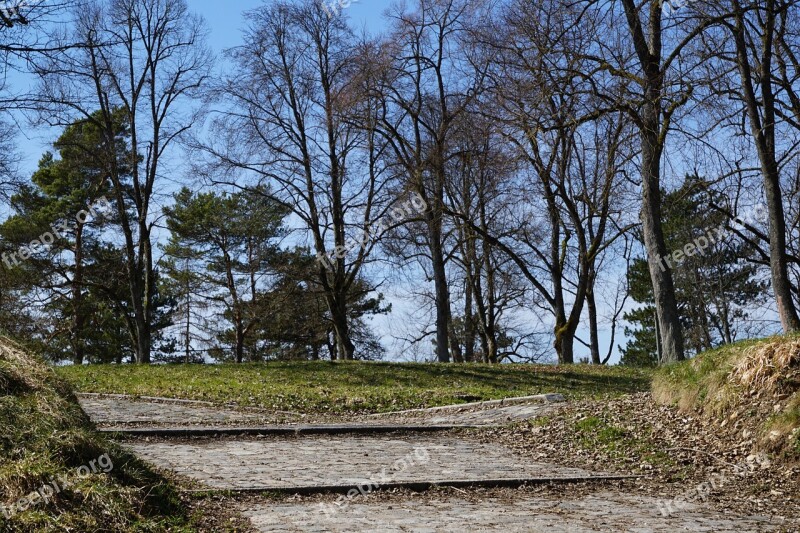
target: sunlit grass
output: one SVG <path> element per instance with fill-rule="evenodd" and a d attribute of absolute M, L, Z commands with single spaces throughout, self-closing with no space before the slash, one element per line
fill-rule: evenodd
<path fill-rule="evenodd" d="M 96 433 L 65 384 L 49 368 L 0 337 L 0 487 L 0 504 L 5 512 L 0 513 L 0 531 L 27 532 L 72 531 L 177 531 L 191 531 L 190 522 L 174 488 L 169 483 L 121 448 Z M 31 505 L 16 505 L 34 492 L 63 479 L 69 480 L 69 488 L 60 490 L 45 501 L 40 500 Z M 85 476 L 78 475 L 78 469 L 107 454 L 112 468 L 92 472 Z"/>
<path fill-rule="evenodd" d="M 380 412 L 554 392 L 563 393 L 567 398 L 608 397 L 649 390 L 650 371 L 618 367 L 526 365 L 449 365 L 351 362 L 275 362 L 262 364 L 119 366 L 88 366 L 59 368 L 57 372 L 81 392 L 110 393 L 190 399 L 308 413 Z"/>

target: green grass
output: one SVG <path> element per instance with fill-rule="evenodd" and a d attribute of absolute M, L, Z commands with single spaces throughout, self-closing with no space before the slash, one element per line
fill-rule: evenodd
<path fill-rule="evenodd" d="M 695 358 L 681 363 L 667 365 L 656 370 L 654 376 L 653 389 L 654 397 L 662 403 L 676 405 L 685 410 L 695 409 L 701 406 L 706 406 L 708 410 L 717 413 L 723 412 L 731 401 L 742 393 L 729 386 L 728 378 L 735 364 L 747 348 L 759 344 L 759 340 L 746 340 L 702 353 Z"/>
<path fill-rule="evenodd" d="M 628 438 L 627 433 L 624 429 L 614 425 L 608 424 L 597 416 L 591 416 L 575 422 L 575 434 L 579 436 L 585 448 L 590 449 L 603 447 L 608 451 L 624 450 L 630 442 Z"/>
<path fill-rule="evenodd" d="M 444 365 L 353 362 L 275 362 L 263 364 L 116 366 L 61 367 L 56 371 L 79 392 L 111 393 L 201 400 L 307 413 L 331 413 L 382 412 L 544 393 L 560 392 L 571 399 L 608 397 L 649 390 L 650 371 L 618 367 L 523 365 Z"/>
<path fill-rule="evenodd" d="M 191 521 L 173 486 L 118 446 L 95 433 L 66 384 L 41 362 L 0 337 L 0 500 L 0 505 L 9 512 L 7 517 L 0 508 L 0 532 L 21 532 L 79 531 L 84 532 L 129 532 L 192 531 Z M 11 506 L 54 481 L 60 490 L 45 501 L 41 498 L 25 510 Z M 93 464 L 97 467 L 88 475 L 80 476 L 76 470 Z M 71 485 L 62 489 L 64 479 Z"/>

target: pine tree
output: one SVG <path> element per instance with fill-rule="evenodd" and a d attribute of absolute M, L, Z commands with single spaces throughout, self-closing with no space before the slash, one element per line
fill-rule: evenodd
<path fill-rule="evenodd" d="M 732 342 L 748 334 L 740 329 L 749 316 L 745 308 L 766 300 L 769 285 L 759 277 L 756 265 L 745 260 L 754 253 L 749 245 L 730 234 L 713 242 L 709 237 L 717 235 L 716 228 L 724 228 L 728 222 L 725 214 L 708 208 L 709 183 L 695 176 L 687 176 L 680 189 L 664 194 L 664 229 L 668 250 L 684 250 L 687 244 L 698 242 L 705 236 L 709 242 L 707 247 L 673 264 L 673 270 L 680 317 L 687 350 L 696 353 Z M 623 315 L 630 325 L 624 331 L 629 340 L 622 352 L 622 364 L 638 366 L 650 366 L 658 363 L 655 326 L 655 307 L 646 259 L 638 258 L 633 260 L 628 271 L 629 293 L 633 300 L 644 305 Z"/>
<path fill-rule="evenodd" d="M 54 144 L 59 156 L 49 152 L 41 158 L 37 171 L 11 200 L 15 213 L 0 226 L 0 234 L 8 243 L 3 258 L 5 267 L 21 273 L 27 282 L 19 289 L 26 295 L 37 289 L 44 292 L 43 316 L 38 333 L 51 339 L 44 347 L 45 353 L 56 360 L 67 358 L 78 364 L 83 362 L 91 350 L 92 310 L 104 297 L 101 286 L 94 285 L 87 277 L 87 271 L 97 259 L 94 253 L 102 244 L 102 234 L 113 219 L 113 203 L 105 171 L 107 164 L 100 149 L 103 137 L 94 123 L 79 121 L 68 127 Z M 121 114 L 116 123 L 120 155 L 126 151 L 127 128 Z"/>

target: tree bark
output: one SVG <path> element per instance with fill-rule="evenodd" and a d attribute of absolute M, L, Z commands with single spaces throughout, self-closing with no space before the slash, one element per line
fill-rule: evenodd
<path fill-rule="evenodd" d="M 658 314 L 662 351 L 662 363 L 666 363 L 684 360 L 684 342 L 671 268 L 664 258 L 668 256 L 661 221 L 660 160 L 662 148 L 658 140 L 658 131 L 660 124 L 657 108 L 654 104 L 648 103 L 644 112 L 645 126 L 642 132 L 642 202 L 641 217 L 643 236 L 647 253 L 649 270 Z"/>
<path fill-rule="evenodd" d="M 464 329 L 465 341 L 464 360 L 467 362 L 473 362 L 475 357 L 474 354 L 475 336 L 475 327 L 473 319 L 473 294 L 471 274 L 469 274 L 465 284 Z M 472 270 L 472 263 L 469 261 L 469 269 Z"/>
<path fill-rule="evenodd" d="M 791 283 L 788 274 L 788 262 L 786 254 L 786 227 L 782 193 L 780 183 L 780 174 L 775 151 L 775 98 L 772 85 L 772 69 L 775 23 L 775 9 L 774 0 L 767 0 L 763 19 L 762 52 L 760 60 L 760 80 L 761 96 L 760 101 L 755 91 L 745 35 L 746 29 L 742 8 L 738 0 L 733 1 L 735 17 L 734 39 L 736 46 L 738 67 L 742 83 L 742 91 L 750 124 L 751 132 L 758 153 L 764 185 L 765 199 L 769 214 L 770 271 L 773 290 L 782 327 L 785 333 L 800 331 L 800 320 L 793 299 Z M 763 118 L 759 108 L 759 104 L 763 112 Z"/>
<path fill-rule="evenodd" d="M 441 234 L 442 214 L 437 202 L 426 215 L 426 220 L 428 227 L 429 246 L 431 257 L 435 295 L 436 319 L 436 356 L 438 362 L 447 363 L 451 362 L 449 337 L 450 329 L 450 297 L 445 265 Z"/>
<path fill-rule="evenodd" d="M 622 0 L 636 51 L 643 73 L 643 90 L 644 102 L 639 118 L 641 147 L 642 206 L 640 214 L 643 235 L 659 322 L 663 357 L 662 363 L 684 360 L 684 343 L 671 268 L 666 260 L 667 252 L 661 221 L 660 163 L 667 131 L 662 132 L 662 112 L 664 76 L 662 69 L 662 7 L 661 2 L 650 1 L 649 38 L 645 36 L 634 0 Z"/>
<path fill-rule="evenodd" d="M 78 224 L 76 228 L 75 247 L 75 270 L 72 282 L 72 294 L 73 320 L 71 336 L 73 352 L 73 363 L 76 365 L 82 365 L 85 357 L 85 342 L 83 332 L 85 324 L 85 314 L 83 308 L 83 275 L 84 271 L 83 258 L 83 232 L 84 228 L 83 224 Z"/>
<path fill-rule="evenodd" d="M 339 360 L 354 360 L 355 346 L 351 340 L 347 312 L 347 307 L 342 303 L 336 301 L 333 305 L 334 309 L 333 318 L 337 356 Z"/>
<path fill-rule="evenodd" d="M 600 353 L 599 341 L 598 322 L 596 303 L 594 291 L 595 285 L 595 273 L 591 272 L 589 276 L 590 277 L 586 295 L 586 299 L 589 317 L 590 337 L 590 347 L 592 364 L 597 365 L 602 364 Z"/>

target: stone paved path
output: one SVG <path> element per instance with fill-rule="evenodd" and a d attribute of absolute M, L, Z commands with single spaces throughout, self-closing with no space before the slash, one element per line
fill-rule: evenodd
<path fill-rule="evenodd" d="M 481 481 L 490 479 L 551 478 L 584 478 L 602 474 L 530 461 L 501 446 L 474 442 L 462 434 L 445 433 L 427 434 L 411 432 L 403 434 L 265 437 L 256 439 L 228 438 L 132 441 L 123 444 L 154 465 L 177 472 L 213 489 L 272 489 L 288 491 L 316 487 L 361 488 L 367 492 L 382 485 L 403 482 Z M 477 497 L 474 489 L 451 489 L 464 497 L 423 493 L 417 497 L 387 493 L 382 498 L 342 495 L 345 505 L 298 502 L 252 499 L 246 504 L 233 502 L 260 532 L 402 532 L 431 533 L 494 532 L 660 532 L 793 531 L 767 522 L 766 518 L 727 516 L 693 505 L 673 517 L 662 517 L 656 499 L 606 490 L 584 496 L 555 496 L 550 487 L 537 494 L 516 490 L 510 498 Z M 126 396 L 80 396 L 81 405 L 100 427 L 179 428 L 284 425 L 293 428 L 309 422 L 299 415 L 217 407 L 199 402 L 189 402 L 135 399 Z M 387 414 L 349 422 L 363 428 L 368 426 L 473 425 L 497 425 L 547 414 L 556 404 L 535 402 L 530 404 L 495 404 Z"/>
<path fill-rule="evenodd" d="M 196 426 L 210 427 L 288 425 L 308 425 L 306 418 L 293 413 L 261 411 L 256 409 L 245 410 L 228 407 L 218 407 L 201 402 L 138 399 L 124 396 L 80 395 L 79 400 L 84 410 L 100 428 L 119 429 L 140 427 L 177 428 Z M 408 411 L 365 417 L 344 424 L 338 420 L 331 424 L 336 426 L 349 425 L 354 427 L 395 425 L 402 426 L 462 426 L 499 425 L 546 415 L 554 409 L 558 402 L 533 401 L 528 404 L 499 405 L 486 408 L 476 405 Z"/>
<path fill-rule="evenodd" d="M 590 472 L 543 463 L 536 463 L 520 457 L 502 446 L 475 443 L 448 435 L 377 436 L 373 437 L 344 435 L 332 437 L 269 438 L 254 440 L 213 440 L 183 443 L 159 442 L 155 443 L 139 442 L 126 445 L 139 456 L 162 468 L 171 470 L 199 481 L 209 487 L 217 489 L 277 489 L 337 486 L 350 487 L 370 481 L 374 483 L 397 483 L 498 480 L 532 478 L 570 478 L 591 476 Z"/>
<path fill-rule="evenodd" d="M 236 425 L 258 425 L 284 423 L 291 421 L 298 421 L 300 417 L 287 413 L 275 413 L 219 407 L 201 402 L 181 402 L 142 400 L 127 397 L 109 396 L 79 395 L 79 401 L 83 409 L 99 427 L 110 427 L 114 426 L 127 427 L 179 427 L 199 425 L 223 426 Z"/>
<path fill-rule="evenodd" d="M 604 491 L 599 493 L 572 499 L 560 499 L 527 496 L 501 499 L 490 498 L 477 501 L 451 497 L 417 498 L 388 504 L 384 501 L 364 503 L 357 497 L 338 507 L 334 502 L 318 503 L 273 503 L 243 507 L 242 511 L 261 532 L 404 532 L 427 533 L 500 532 L 559 533 L 610 532 L 654 532 L 673 533 L 685 531 L 709 533 L 779 531 L 778 525 L 770 525 L 765 517 L 728 517 L 715 515 L 693 504 L 670 518 L 660 514 L 657 499 Z"/>

